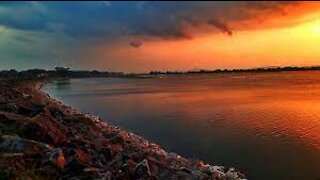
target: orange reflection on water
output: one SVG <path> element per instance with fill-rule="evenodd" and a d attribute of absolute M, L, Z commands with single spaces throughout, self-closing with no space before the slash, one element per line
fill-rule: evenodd
<path fill-rule="evenodd" d="M 124 79 L 106 79 L 74 80 L 68 85 L 61 84 L 64 88 L 49 87 L 53 93 L 62 95 L 63 101 L 84 111 L 100 115 L 111 123 L 129 130 L 159 144 L 169 151 L 174 151 L 188 157 L 199 157 L 210 163 L 237 166 L 253 179 L 315 179 L 320 177 L 319 167 L 320 161 L 320 72 L 283 72 L 285 73 L 225 74 L 178 76 L 170 76 L 162 78 Z"/>

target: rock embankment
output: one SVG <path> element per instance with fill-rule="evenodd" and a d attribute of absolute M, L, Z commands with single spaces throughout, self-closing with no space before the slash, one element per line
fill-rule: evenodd
<path fill-rule="evenodd" d="M 168 153 L 158 146 L 138 136 L 108 124 L 97 117 L 79 112 L 58 102 L 39 90 L 42 82 L 24 81 L 13 82 L 3 81 L 0 85 L 0 179 L 228 179 L 245 179 L 244 175 L 232 168 L 205 164 L 201 161 L 195 160 L 189 160 L 174 153 Z"/>

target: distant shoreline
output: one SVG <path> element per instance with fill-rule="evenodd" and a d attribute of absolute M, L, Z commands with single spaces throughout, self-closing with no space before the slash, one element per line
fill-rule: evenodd
<path fill-rule="evenodd" d="M 318 71 L 320 70 L 320 66 L 304 66 L 300 67 L 294 66 L 285 66 L 283 67 L 261 67 L 257 68 L 239 69 L 220 69 L 210 70 L 206 70 L 186 71 L 151 71 L 149 74 L 194 74 L 202 74 L 221 73 L 255 73 L 274 72 L 279 72 L 298 71 Z"/>
<path fill-rule="evenodd" d="M 151 71 L 148 73 L 134 73 L 114 72 L 104 71 L 90 70 L 92 71 L 86 70 L 70 70 L 70 68 L 60 67 L 56 67 L 55 70 L 33 69 L 25 70 L 21 71 L 17 71 L 13 69 L 11 70 L 6 70 L 0 71 L 0 79 L 39 79 L 44 78 L 48 79 L 57 78 L 75 78 L 108 77 L 114 77 L 137 78 L 153 78 L 158 77 L 162 75 L 175 75 L 198 74 L 217 74 L 222 73 L 220 74 L 229 73 L 256 73 L 279 72 L 286 72 L 309 71 L 320 71 L 320 66 L 304 66 L 300 67 L 296 66 L 286 66 L 284 67 L 264 67 L 244 69 L 221 69 L 207 70 L 201 69 L 203 70 L 187 71 Z"/>

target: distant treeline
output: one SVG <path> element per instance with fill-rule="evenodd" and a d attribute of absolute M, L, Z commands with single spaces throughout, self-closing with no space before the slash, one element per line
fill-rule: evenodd
<path fill-rule="evenodd" d="M 93 71 L 77 70 L 79 71 L 74 70 L 70 70 L 69 68 L 60 67 L 56 67 L 54 70 L 34 69 L 19 71 L 12 69 L 13 70 L 8 70 L 0 71 L 0 78 L 13 79 L 25 79 L 46 78 L 75 78 L 96 77 L 110 77 L 121 76 L 124 74 L 121 72 L 108 72 L 106 71 L 102 72 L 94 70 Z"/>
<path fill-rule="evenodd" d="M 262 72 L 272 72 L 291 71 L 305 71 L 320 70 L 320 66 L 311 66 L 299 67 L 291 66 L 287 66 L 285 67 L 266 67 L 247 69 L 224 69 L 206 70 L 186 71 L 153 71 L 149 72 L 150 75 L 165 74 L 195 74 L 214 73 L 226 73 L 245 72 L 251 72 L 255 73 Z"/>
<path fill-rule="evenodd" d="M 9 70 L 0 71 L 0 79 L 24 79 L 47 78 L 75 78 L 98 77 L 138 77 L 142 75 L 147 75 L 147 76 L 151 75 L 152 77 L 156 75 L 175 74 L 194 74 L 217 73 L 229 73 L 250 72 L 254 73 L 265 72 L 270 72 L 293 71 L 305 71 L 320 70 L 320 66 L 308 66 L 302 67 L 288 66 L 286 67 L 266 67 L 262 68 L 242 69 L 222 69 L 208 70 L 186 71 L 152 71 L 146 74 L 136 74 L 132 73 L 130 74 L 126 74 L 122 72 L 114 72 L 102 71 L 104 72 L 93 70 L 94 71 L 78 70 L 70 70 L 69 68 L 61 67 L 57 67 L 53 70 L 35 69 L 26 70 L 22 71 L 18 71 L 13 69 Z"/>

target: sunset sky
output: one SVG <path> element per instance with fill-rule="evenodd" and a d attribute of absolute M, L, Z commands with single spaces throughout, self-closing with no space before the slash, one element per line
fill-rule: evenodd
<path fill-rule="evenodd" d="M 146 72 L 154 70 L 184 70 L 230 68 L 246 68 L 270 66 L 282 66 L 293 65 L 297 66 L 314 65 L 320 65 L 320 2 L 176 2 L 146 2 L 142 1 L 132 2 L 36 2 L 0 2 L 0 69 L 9 69 L 14 68 L 19 70 L 33 68 L 51 69 L 57 66 L 67 66 L 73 69 L 90 69 L 132 72 Z"/>

